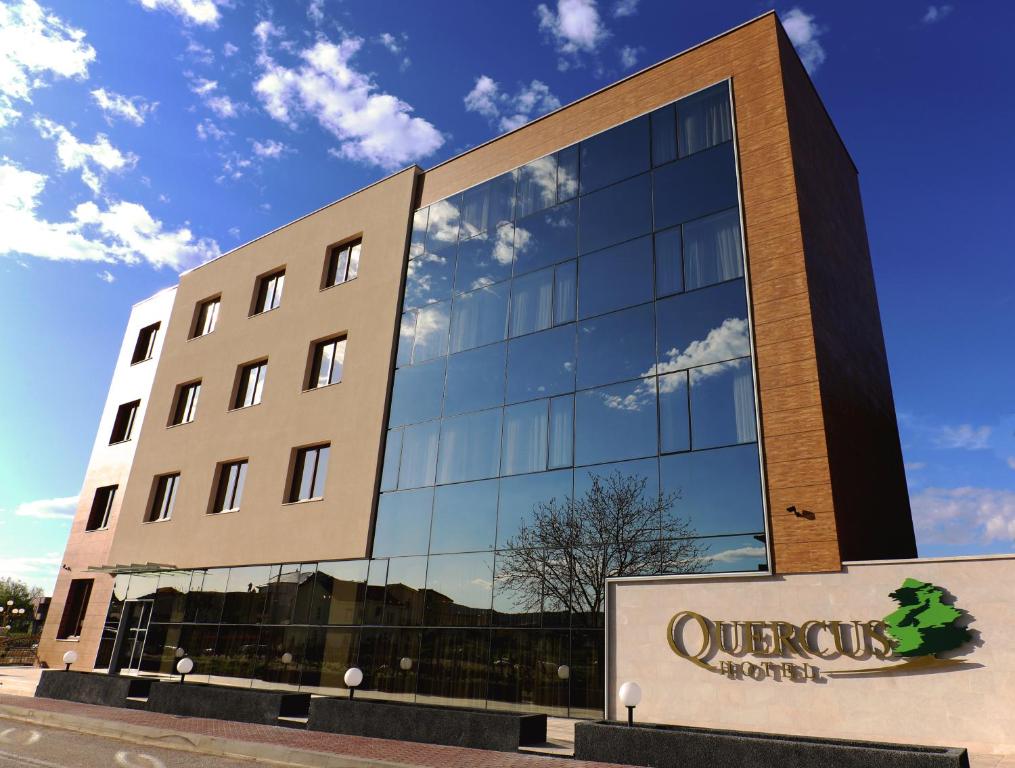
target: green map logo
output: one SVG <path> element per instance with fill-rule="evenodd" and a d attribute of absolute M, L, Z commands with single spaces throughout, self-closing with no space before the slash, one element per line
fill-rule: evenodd
<path fill-rule="evenodd" d="M 898 609 L 883 619 L 887 634 L 894 640 L 893 651 L 895 655 L 908 658 L 932 656 L 958 648 L 969 642 L 972 638 L 968 628 L 956 624 L 967 613 L 943 602 L 944 590 L 934 585 L 907 577 L 900 588 L 889 594 L 899 605 Z"/>

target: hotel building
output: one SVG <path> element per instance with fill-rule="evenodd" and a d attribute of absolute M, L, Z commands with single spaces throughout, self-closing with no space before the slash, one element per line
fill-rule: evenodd
<path fill-rule="evenodd" d="M 607 586 L 670 575 L 683 585 L 731 574 L 774 581 L 792 574 L 839 573 L 844 561 L 915 557 L 914 537 L 856 168 L 774 13 L 769 13 L 429 169 L 409 167 L 180 276 L 179 284 L 135 306 L 127 327 L 41 644 L 40 657 L 52 667 L 72 648 L 81 667 L 165 675 L 185 653 L 197 664 L 191 680 L 336 693 L 349 666 L 364 670 L 363 696 L 600 717 L 607 702 Z"/>

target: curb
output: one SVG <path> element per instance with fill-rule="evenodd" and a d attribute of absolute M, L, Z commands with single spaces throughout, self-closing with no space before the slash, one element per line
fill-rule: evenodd
<path fill-rule="evenodd" d="M 164 728 L 146 726 L 8 705 L 0 705 L 0 717 L 96 736 L 109 737 L 138 744 L 220 757 L 252 759 L 263 763 L 300 768 L 412 768 L 408 764 L 338 755 L 258 742 L 250 742 L 200 734 L 183 733 Z"/>

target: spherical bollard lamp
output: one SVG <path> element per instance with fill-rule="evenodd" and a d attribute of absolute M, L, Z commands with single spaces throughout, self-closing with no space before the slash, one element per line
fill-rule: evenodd
<path fill-rule="evenodd" d="M 72 650 L 68 650 L 63 656 L 63 662 L 66 664 L 65 671 L 69 671 L 71 665 L 78 661 L 78 653 Z"/>
<path fill-rule="evenodd" d="M 362 670 L 356 667 L 350 667 L 346 672 L 344 676 L 344 681 L 349 690 L 349 696 L 350 700 L 353 699 L 355 688 L 361 684 L 363 680 L 363 674 Z"/>
<path fill-rule="evenodd" d="M 557 675 L 560 680 L 565 681 L 569 679 L 570 675 L 570 669 L 568 665 L 563 664 L 557 667 Z"/>
<path fill-rule="evenodd" d="M 291 652 L 286 652 L 282 654 L 281 659 L 282 663 L 287 666 L 293 662 L 293 656 Z"/>
<path fill-rule="evenodd" d="M 186 675 L 192 672 L 194 668 L 194 663 L 192 659 L 188 657 L 184 657 L 179 660 L 176 665 L 176 671 L 181 674 L 180 683 L 183 684 Z"/>
<path fill-rule="evenodd" d="M 399 661 L 399 666 L 401 670 L 407 672 L 411 670 L 413 665 L 413 660 L 409 657 L 402 657 Z"/>
<path fill-rule="evenodd" d="M 619 690 L 619 697 L 621 702 L 628 710 L 628 725 L 633 726 L 633 713 L 636 706 L 640 703 L 642 692 L 638 682 L 629 681 L 622 684 Z"/>
<path fill-rule="evenodd" d="M 179 659 L 183 658 L 186 654 L 185 650 L 181 647 L 177 647 L 175 650 L 175 658 Z"/>

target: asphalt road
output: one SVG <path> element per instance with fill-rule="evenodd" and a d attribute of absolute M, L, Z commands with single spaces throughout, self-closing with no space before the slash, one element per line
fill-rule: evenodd
<path fill-rule="evenodd" d="M 221 758 L 202 755 L 192 752 L 178 751 L 140 745 L 111 738 L 80 734 L 72 731 L 34 725 L 0 717 L 0 768 L 254 768 L 260 763 L 250 760 Z"/>

